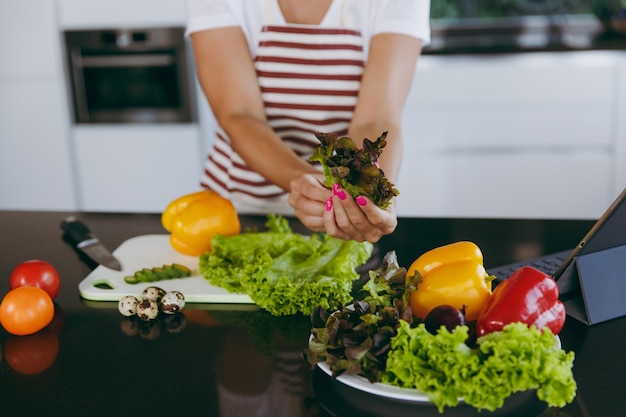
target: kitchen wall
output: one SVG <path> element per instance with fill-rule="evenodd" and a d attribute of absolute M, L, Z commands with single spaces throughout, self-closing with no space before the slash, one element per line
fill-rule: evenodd
<path fill-rule="evenodd" d="M 402 216 L 597 218 L 626 184 L 626 51 L 598 51 L 479 55 L 423 55 L 404 115 L 405 156 L 398 186 L 401 192 L 397 209 Z M 196 189 L 202 162 L 210 141 L 213 119 L 198 89 L 199 121 L 184 125 L 109 125 L 89 126 L 72 124 L 61 36 L 65 29 L 184 26 L 185 16 L 184 0 L 26 0 L 0 3 L 0 49 L 3 58 L 0 67 L 0 209 L 31 210 L 138 211 L 158 212 L 174 197 Z"/>

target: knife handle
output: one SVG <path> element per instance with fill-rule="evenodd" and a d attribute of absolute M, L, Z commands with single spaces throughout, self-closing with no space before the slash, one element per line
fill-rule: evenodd
<path fill-rule="evenodd" d="M 75 245 L 90 239 L 94 239 L 95 237 L 87 226 L 81 222 L 73 216 L 70 216 L 61 222 L 61 227 L 65 232 L 68 240 Z"/>

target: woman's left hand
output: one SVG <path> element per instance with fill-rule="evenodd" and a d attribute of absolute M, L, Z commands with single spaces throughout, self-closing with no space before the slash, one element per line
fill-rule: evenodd
<path fill-rule="evenodd" d="M 398 225 L 393 202 L 387 209 L 382 209 L 377 206 L 368 198 L 364 196 L 358 196 L 354 198 L 345 190 L 334 184 L 332 194 L 327 201 L 324 209 L 323 220 L 326 233 L 332 236 L 347 240 L 377 242 L 382 236 L 392 233 Z"/>

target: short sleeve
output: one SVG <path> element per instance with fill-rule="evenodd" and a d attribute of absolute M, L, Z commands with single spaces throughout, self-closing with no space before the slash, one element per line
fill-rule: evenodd
<path fill-rule="evenodd" d="M 237 11 L 237 6 L 240 2 L 229 0 L 186 0 L 187 12 L 187 22 L 185 35 L 188 37 L 191 33 L 203 30 L 232 26 L 237 26 L 241 24 Z"/>
<path fill-rule="evenodd" d="M 430 0 L 377 0 L 378 7 L 372 31 L 372 35 L 383 33 L 400 33 L 415 37 L 422 40 L 423 45 L 429 44 L 431 39 L 430 20 Z"/>

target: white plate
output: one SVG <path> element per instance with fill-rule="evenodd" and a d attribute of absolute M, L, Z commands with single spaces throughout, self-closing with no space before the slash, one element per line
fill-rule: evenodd
<path fill-rule="evenodd" d="M 362 391 L 383 397 L 414 402 L 431 402 L 428 398 L 426 394 L 416 389 L 405 388 L 397 387 L 392 385 L 380 383 L 372 383 L 365 378 L 359 375 L 350 375 L 342 374 L 335 379 L 349 386 Z M 331 377 L 332 372 L 328 364 L 324 362 L 318 362 L 318 367 Z M 561 349 L 561 342 L 559 336 L 556 336 L 557 342 L 557 348 Z M 462 402 L 463 399 L 458 400 Z"/>
<path fill-rule="evenodd" d="M 364 377 L 357 375 L 348 375 L 344 374 L 337 377 L 336 379 L 344 384 L 359 390 L 383 397 L 415 402 L 430 402 L 426 394 L 416 389 L 403 388 L 381 383 L 372 383 Z M 319 362 L 318 365 L 324 372 L 330 376 L 332 376 L 332 372 L 327 364 L 323 362 Z"/>

